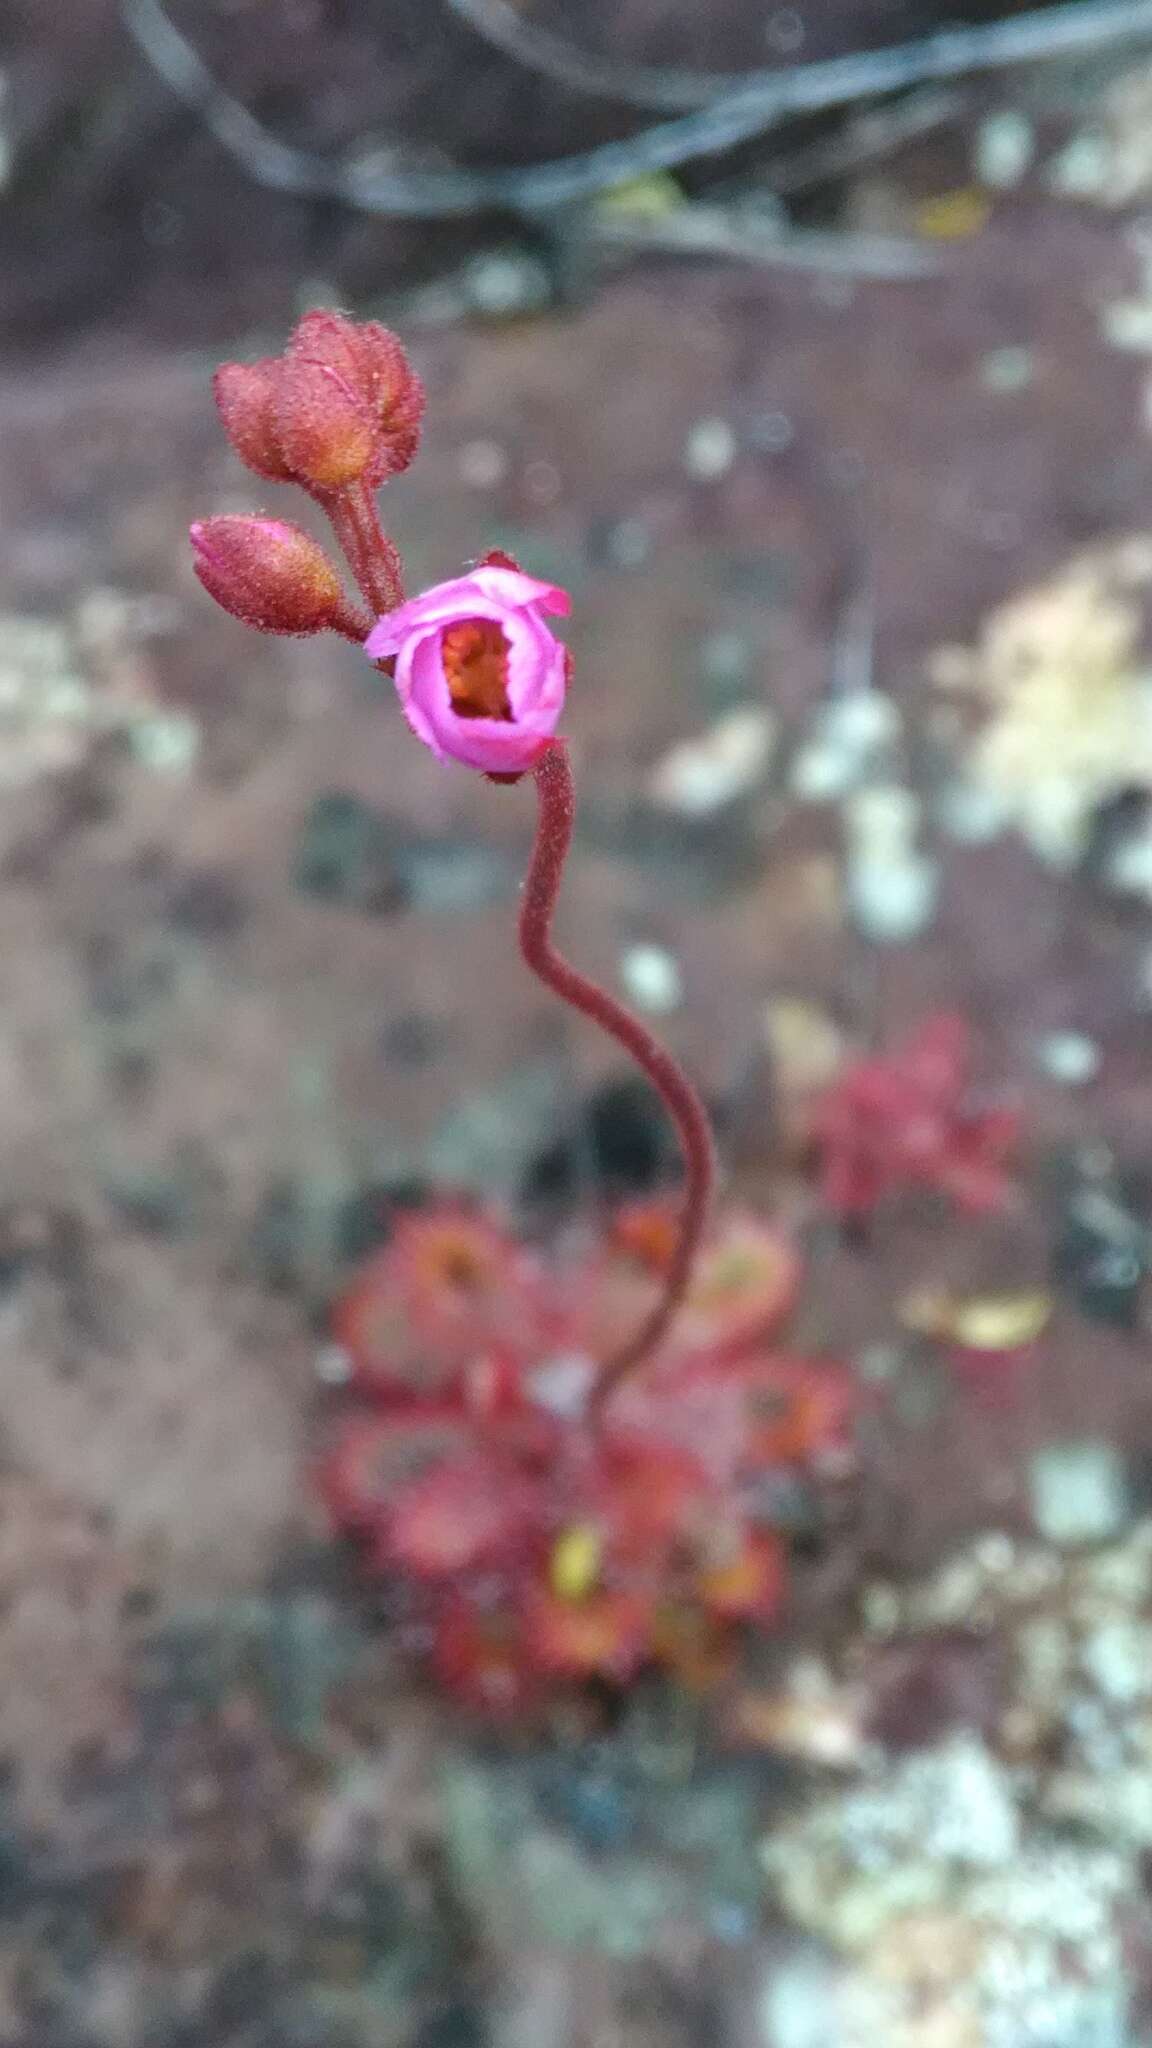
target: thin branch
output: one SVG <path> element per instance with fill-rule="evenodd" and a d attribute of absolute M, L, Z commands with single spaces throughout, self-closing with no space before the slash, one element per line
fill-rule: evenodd
<path fill-rule="evenodd" d="M 775 94 L 785 74 L 777 67 L 730 72 L 648 65 L 586 50 L 528 16 L 516 0 L 445 0 L 447 7 L 492 46 L 525 67 L 573 91 L 629 105 L 669 112 L 708 107 L 718 100 L 751 91 Z M 984 34 L 1005 35 L 1004 54 L 989 61 L 1006 64 L 1017 61 L 1010 32 L 1018 23 L 996 24 Z M 867 53 L 858 58 L 804 66 L 805 74 L 824 72 L 832 78 L 842 63 L 868 63 Z M 1017 49 L 1019 56 L 1033 57 L 1057 53 L 1033 45 L 1030 35 Z M 949 38 L 939 36 L 903 48 L 909 57 Z M 1107 5 L 1094 7 L 1083 0 L 1074 11 L 1090 17 L 1111 12 Z M 878 89 L 865 82 L 860 89 L 861 98 Z M 902 52 L 878 52 L 881 63 Z M 980 57 L 962 69 L 983 68 Z M 960 75 L 935 71 L 920 76 Z"/>
<path fill-rule="evenodd" d="M 866 569 L 843 601 L 831 650 L 828 695 L 830 699 L 841 700 L 870 695 L 874 686 L 876 623 L 875 589 L 870 569 Z"/>
<path fill-rule="evenodd" d="M 219 85 L 209 67 L 167 16 L 159 0 L 121 0 L 125 22 L 149 59 L 175 92 L 198 111 L 221 143 L 259 183 L 278 189 L 336 199 L 363 211 L 411 217 L 451 217 L 499 207 L 531 213 L 557 207 L 706 154 L 720 153 L 789 117 L 939 80 L 1036 59 L 1113 46 L 1152 35 L 1152 0 L 1072 0 L 988 26 L 947 31 L 904 46 L 797 67 L 735 91 L 701 111 L 655 125 L 630 140 L 603 144 L 589 151 L 527 167 L 390 170 L 377 161 L 329 160 L 282 142 Z"/>
<path fill-rule="evenodd" d="M 599 248 L 623 252 L 641 249 L 688 256 L 726 256 L 775 267 L 888 281 L 907 281 L 938 275 L 945 266 L 939 251 L 907 237 L 792 230 L 742 217 L 738 208 L 691 203 L 659 216 L 602 213 L 588 223 L 588 233 Z"/>
<path fill-rule="evenodd" d="M 666 111 L 682 111 L 704 106 L 763 78 L 780 74 L 696 71 L 632 64 L 583 50 L 555 32 L 528 19 L 511 0 L 445 0 L 449 9 L 494 47 L 517 62 L 572 91 L 627 104 Z"/>
<path fill-rule="evenodd" d="M 719 73 L 636 66 L 586 53 L 524 15 L 513 0 L 444 0 L 447 7 L 501 53 L 570 90 L 637 106 L 682 109 L 706 105 L 725 95 L 780 78 L 779 71 Z M 759 179 L 778 195 L 805 190 L 884 156 L 951 119 L 965 105 L 961 94 L 930 87 L 884 107 L 870 109 L 848 121 L 842 130 L 759 170 Z"/>
<path fill-rule="evenodd" d="M 756 179 L 780 199 L 842 178 L 865 165 L 892 155 L 908 143 L 934 131 L 957 118 L 968 104 L 963 91 L 930 86 L 846 118 L 834 131 L 756 168 Z"/>

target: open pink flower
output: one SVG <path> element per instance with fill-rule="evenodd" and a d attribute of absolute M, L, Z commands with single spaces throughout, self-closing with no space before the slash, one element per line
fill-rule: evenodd
<path fill-rule="evenodd" d="M 395 680 L 405 715 L 414 732 L 442 759 L 453 759 L 492 774 L 520 774 L 530 768 L 556 729 L 563 708 L 568 670 L 568 653 L 545 624 L 543 614 L 567 615 L 571 602 L 564 591 L 512 568 L 490 563 L 434 587 L 382 617 L 364 644 L 373 660 L 395 658 Z"/>

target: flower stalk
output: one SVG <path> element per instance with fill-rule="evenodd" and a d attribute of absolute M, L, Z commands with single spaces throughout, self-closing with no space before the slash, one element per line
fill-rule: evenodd
<path fill-rule="evenodd" d="M 669 1329 L 686 1294 L 709 1217 L 716 1176 L 715 1149 L 709 1119 L 699 1095 L 676 1060 L 633 1013 L 566 960 L 553 943 L 552 924 L 574 827 L 575 788 L 567 745 L 555 739 L 538 757 L 533 771 L 538 801 L 538 830 L 523 893 L 519 922 L 519 948 L 528 967 L 551 991 L 614 1038 L 642 1070 L 663 1101 L 677 1129 L 685 1160 L 686 1180 L 677 1239 L 666 1269 L 663 1291 L 644 1322 L 623 1347 L 603 1363 L 591 1397 L 592 1412 L 599 1413 L 616 1387 L 652 1355 Z"/>
<path fill-rule="evenodd" d="M 346 594 L 337 571 L 316 542 L 296 526 L 266 517 L 209 519 L 192 528 L 197 575 L 222 608 L 259 630 L 297 635 L 334 631 L 355 642 L 394 681 L 407 724 L 439 759 L 460 762 L 499 784 L 534 775 L 539 822 L 518 921 L 520 948 L 527 966 L 551 991 L 614 1038 L 658 1091 L 679 1133 L 686 1167 L 685 1194 L 659 1297 L 633 1336 L 604 1361 L 588 1403 L 594 1419 L 617 1387 L 658 1349 L 685 1297 L 706 1227 L 716 1175 L 714 1147 L 706 1110 L 684 1071 L 638 1017 L 567 961 L 553 943 L 552 924 L 573 828 L 574 787 L 567 745 L 557 733 L 571 676 L 571 658 L 547 622 L 571 609 L 567 592 L 525 574 L 509 556 L 493 552 L 466 574 L 405 600 L 402 557 L 381 526 L 375 492 L 412 462 L 419 440 L 424 391 L 395 336 L 378 326 L 319 311 L 304 315 L 281 357 L 220 367 L 214 389 L 225 432 L 239 458 L 262 479 L 301 486 L 327 516 L 367 610 Z"/>

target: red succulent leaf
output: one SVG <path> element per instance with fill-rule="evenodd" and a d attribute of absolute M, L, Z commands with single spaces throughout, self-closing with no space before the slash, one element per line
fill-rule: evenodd
<path fill-rule="evenodd" d="M 795 1306 L 803 1266 L 794 1243 L 779 1229 L 747 1214 L 727 1215 L 700 1256 L 674 1333 L 677 1345 L 686 1349 L 733 1352 L 772 1335 Z"/>
<path fill-rule="evenodd" d="M 472 1438 L 466 1419 L 454 1408 L 432 1405 L 381 1412 L 360 1410 L 346 1419 L 318 1463 L 318 1488 L 338 1526 L 349 1531 L 377 1532 L 405 1488 L 440 1464 L 468 1452 Z"/>
<path fill-rule="evenodd" d="M 525 1648 L 532 1663 L 544 1673 L 573 1678 L 601 1677 L 621 1683 L 633 1676 L 648 1654 L 652 1605 L 646 1598 L 626 1592 L 604 1591 L 571 1601 L 541 1591 L 530 1596 L 523 1610 Z"/>
<path fill-rule="evenodd" d="M 334 1308 L 332 1334 L 349 1355 L 355 1381 L 367 1390 L 396 1395 L 433 1395 L 456 1385 L 464 1375 L 497 1352 L 504 1357 L 506 1374 L 513 1359 L 531 1360 L 544 1344 L 544 1298 L 535 1266 L 526 1250 L 491 1220 L 458 1204 L 445 1204 L 402 1216 L 390 1243 L 363 1266 Z"/>
<path fill-rule="evenodd" d="M 975 1158 L 961 1156 L 946 1159 L 941 1166 L 936 1185 L 970 1215 L 992 1215 L 1005 1208 L 1011 1197 L 1014 1178 L 998 1164 Z"/>
<path fill-rule="evenodd" d="M 530 1543 L 542 1517 L 543 1502 L 538 1490 L 508 1461 L 476 1449 L 437 1464 L 398 1490 L 389 1512 L 378 1551 L 379 1560 L 402 1565 L 419 1576 L 444 1577 L 492 1565 L 501 1558 L 512 1559 Z"/>
<path fill-rule="evenodd" d="M 853 1380 L 835 1361 L 807 1360 L 772 1352 L 737 1355 L 698 1354 L 670 1363 L 663 1372 L 648 1374 L 645 1385 L 622 1389 L 608 1422 L 614 1436 L 641 1445 L 680 1446 L 705 1466 L 714 1487 L 734 1489 L 763 1473 L 787 1465 L 810 1465 L 841 1457 L 850 1449 L 857 1402 Z"/>
<path fill-rule="evenodd" d="M 495 1423 L 517 1416 L 525 1405 L 524 1376 L 524 1360 L 509 1350 L 494 1346 L 478 1353 L 467 1362 L 463 1383 L 463 1396 L 469 1411 L 481 1421 Z"/>
<path fill-rule="evenodd" d="M 841 1076 L 818 1107 L 813 1131 L 821 1151 L 821 1180 L 825 1201 L 841 1216 L 858 1219 L 868 1215 L 887 1194 L 920 1187 L 941 1192 L 972 1211 L 994 1210 L 1008 1198 L 1008 1163 L 1018 1144 L 1019 1118 L 1006 1108 L 973 1112 L 965 1103 L 971 1074 L 970 1033 L 964 1018 L 949 1012 L 930 1017 L 904 1045 L 889 1055 L 860 1061 Z"/>
<path fill-rule="evenodd" d="M 571 1347 L 599 1360 L 619 1351 L 651 1313 L 661 1294 L 660 1274 L 618 1245 L 609 1244 L 595 1250 L 566 1275 Z"/>
<path fill-rule="evenodd" d="M 645 1270 L 662 1275 L 669 1269 L 678 1243 L 680 1221 L 678 1205 L 664 1198 L 641 1198 L 624 1204 L 611 1219 L 608 1242 Z"/>
<path fill-rule="evenodd" d="M 687 1449 L 644 1443 L 613 1443 L 610 1437 L 603 1443 L 589 1486 L 587 1520 L 602 1532 L 606 1554 L 614 1563 L 641 1565 L 655 1570 L 670 1548 L 688 1540 L 704 1521 L 715 1498 L 714 1482 L 703 1463 Z"/>
<path fill-rule="evenodd" d="M 1022 1120 L 1018 1111 L 1004 1106 L 970 1115 L 956 1131 L 940 1169 L 939 1184 L 961 1207 L 974 1214 L 994 1213 L 1005 1206 L 1013 1185 L 1009 1164 L 1019 1147 Z"/>
<path fill-rule="evenodd" d="M 429 1355 L 459 1370 L 481 1350 L 502 1346 L 521 1355 L 533 1353 L 542 1312 L 536 1268 L 523 1246 L 489 1218 L 459 1206 L 447 1205 L 408 1215 L 399 1223 L 391 1249 L 399 1281 L 415 1330 Z"/>
<path fill-rule="evenodd" d="M 748 1396 L 744 1377 L 731 1361 L 711 1355 L 694 1354 L 687 1358 L 672 1358 L 619 1389 L 606 1416 L 606 1431 L 614 1444 L 631 1450 L 640 1464 L 645 1457 L 678 1453 L 700 1461 L 711 1485 L 721 1491 L 736 1484 L 746 1456 L 748 1439 Z"/>
<path fill-rule="evenodd" d="M 436 1395 L 450 1383 L 451 1371 L 425 1357 L 411 1319 L 410 1306 L 393 1249 L 390 1245 L 363 1263 L 335 1304 L 330 1318 L 333 1339 L 348 1355 L 354 1387 L 368 1394 L 409 1395 Z"/>
<path fill-rule="evenodd" d="M 971 1032 L 965 1017 L 955 1012 L 940 1012 L 926 1019 L 906 1044 L 898 1058 L 900 1070 L 908 1085 L 924 1103 L 943 1111 L 955 1108 L 969 1085 L 971 1065 Z"/>
<path fill-rule="evenodd" d="M 854 1383 L 846 1369 L 835 1361 L 802 1359 L 785 1354 L 771 1354 L 747 1361 L 745 1368 L 748 1399 L 748 1453 L 752 1466 L 769 1467 L 779 1464 L 815 1465 L 850 1448 L 859 1401 Z"/>

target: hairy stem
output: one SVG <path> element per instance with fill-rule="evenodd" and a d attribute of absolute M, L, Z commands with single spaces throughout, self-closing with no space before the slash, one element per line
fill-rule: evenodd
<path fill-rule="evenodd" d="M 519 925 L 520 948 L 526 964 L 557 996 L 596 1023 L 623 1047 L 659 1093 L 676 1127 L 684 1155 L 686 1178 L 679 1234 L 659 1301 L 627 1344 L 605 1362 L 591 1399 L 597 1413 L 622 1380 L 651 1354 L 668 1329 L 684 1297 L 706 1224 L 716 1177 L 715 1152 L 710 1123 L 702 1101 L 679 1064 L 627 1008 L 565 960 L 552 941 L 552 922 L 573 830 L 575 795 L 570 761 L 565 743 L 556 739 L 547 746 L 534 767 L 539 807 L 537 834 L 523 894 Z"/>
<path fill-rule="evenodd" d="M 360 647 L 371 631 L 374 620 L 372 615 L 350 600 L 345 600 L 332 622 L 331 630 Z"/>
<path fill-rule="evenodd" d="M 374 495 L 367 485 L 361 483 L 323 494 L 321 500 L 359 588 L 370 606 L 374 617 L 392 610 L 402 602 L 404 594 L 402 565 L 398 551 L 382 530 Z"/>

